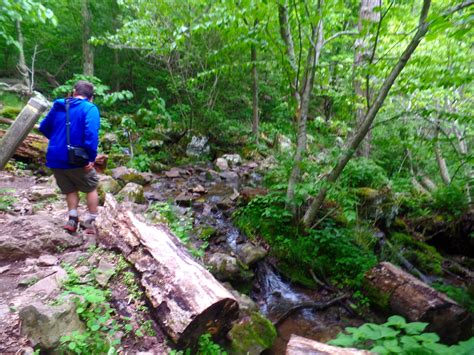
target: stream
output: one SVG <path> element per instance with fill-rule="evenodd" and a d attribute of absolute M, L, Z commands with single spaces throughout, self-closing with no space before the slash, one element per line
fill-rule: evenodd
<path fill-rule="evenodd" d="M 260 187 L 263 177 L 255 171 L 256 164 L 250 163 L 220 173 L 213 170 L 212 165 L 175 168 L 159 177 L 153 184 L 146 188 L 145 195 L 149 201 L 172 202 L 175 211 L 186 218 L 194 218 L 193 230 L 212 227 L 216 232 L 210 240 L 206 253 L 225 253 L 229 255 L 237 255 L 240 247 L 248 239 L 232 223 L 231 215 L 240 192 L 246 188 L 254 189 Z M 274 323 L 289 309 L 303 302 L 316 301 L 327 301 L 336 296 L 325 290 L 319 291 L 309 290 L 293 285 L 282 277 L 271 263 L 265 259 L 252 268 L 255 276 L 247 285 L 246 289 L 250 289 L 250 295 L 264 315 Z M 327 341 L 333 338 L 347 326 L 358 326 L 364 323 L 364 319 L 354 318 L 343 306 L 335 305 L 323 311 L 314 311 L 310 309 L 303 309 L 295 312 L 277 325 L 278 337 L 273 347 L 265 354 L 284 354 L 288 340 L 294 334 L 320 341 Z M 194 242 L 198 245 L 203 242 L 195 238 Z"/>

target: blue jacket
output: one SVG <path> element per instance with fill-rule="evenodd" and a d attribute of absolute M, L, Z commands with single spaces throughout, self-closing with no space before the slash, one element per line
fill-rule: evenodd
<path fill-rule="evenodd" d="M 82 147 L 88 152 L 90 162 L 94 162 L 97 155 L 98 141 L 98 134 L 100 126 L 100 117 L 98 108 L 96 106 L 85 99 L 75 98 L 70 99 L 69 111 L 70 123 L 70 145 Z M 46 158 L 46 165 L 50 168 L 68 169 L 77 168 L 75 165 L 68 164 L 68 156 L 66 138 L 66 120 L 65 99 L 59 99 L 54 102 L 53 107 L 41 123 L 39 129 L 49 140 Z"/>

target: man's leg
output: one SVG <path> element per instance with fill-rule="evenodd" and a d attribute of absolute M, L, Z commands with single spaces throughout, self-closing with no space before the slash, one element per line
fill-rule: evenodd
<path fill-rule="evenodd" d="M 69 193 L 66 194 L 66 201 L 68 208 L 68 212 L 69 218 L 67 222 L 64 226 L 64 230 L 65 229 L 70 232 L 75 232 L 77 229 L 79 220 L 78 219 L 78 212 L 77 210 L 79 202 L 79 195 L 77 191 Z"/>
<path fill-rule="evenodd" d="M 98 205 L 99 199 L 97 189 L 94 189 L 94 190 L 86 194 L 88 195 L 86 197 L 87 201 L 87 205 L 89 214 L 97 216 L 98 210 Z"/>

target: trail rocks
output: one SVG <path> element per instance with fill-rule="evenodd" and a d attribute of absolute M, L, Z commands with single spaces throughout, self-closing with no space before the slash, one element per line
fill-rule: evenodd
<path fill-rule="evenodd" d="M 115 267 L 114 264 L 102 259 L 99 263 L 97 270 L 96 276 L 96 280 L 100 286 L 106 286 L 108 282 L 113 275 L 115 271 Z"/>
<path fill-rule="evenodd" d="M 152 174 L 142 173 L 138 172 L 137 170 L 121 166 L 116 168 L 112 170 L 112 176 L 114 179 L 122 181 L 124 184 L 131 183 L 135 183 L 140 185 L 144 185 L 150 183 L 152 179 Z"/>
<path fill-rule="evenodd" d="M 52 255 L 41 255 L 38 259 L 38 265 L 41 266 L 53 266 L 57 264 L 58 262 L 58 258 Z"/>
<path fill-rule="evenodd" d="M 239 281 L 252 279 L 253 275 L 253 272 L 246 270 L 244 265 L 236 258 L 232 256 L 222 253 L 218 252 L 210 256 L 207 263 L 211 268 L 211 272 L 217 279 L 222 281 L 233 280 L 239 280 Z"/>
<path fill-rule="evenodd" d="M 186 151 L 186 155 L 192 157 L 201 157 L 210 153 L 210 147 L 208 143 L 208 138 L 204 136 L 193 136 L 190 142 L 187 146 Z"/>
<path fill-rule="evenodd" d="M 107 175 L 101 174 L 99 174 L 99 184 L 98 189 L 104 193 L 110 193 L 115 194 L 120 191 L 121 188 L 119 183 L 112 177 Z"/>
<path fill-rule="evenodd" d="M 58 196 L 55 188 L 46 186 L 39 185 L 37 186 L 33 186 L 29 189 L 28 194 L 28 199 L 31 201 L 41 201 L 52 198 L 56 198 Z"/>
<path fill-rule="evenodd" d="M 67 335 L 75 331 L 83 332 L 84 328 L 77 314 L 75 305 L 72 299 L 67 299 L 64 303 L 54 306 L 45 305 L 39 301 L 27 306 L 20 310 L 20 318 L 22 322 L 21 333 L 29 338 L 34 346 L 39 344 L 42 349 L 52 349 L 59 345 L 59 341 L 62 336 Z"/>
<path fill-rule="evenodd" d="M 79 236 L 72 236 L 64 231 L 57 225 L 58 221 L 47 215 L 31 215 L 33 216 L 9 218 L 2 227 L 0 233 L 0 259 L 7 260 L 11 260 L 22 259 L 28 257 L 36 257 L 47 252 L 56 252 L 59 248 L 63 249 L 73 247 L 82 244 L 82 238 Z"/>
<path fill-rule="evenodd" d="M 118 198 L 123 200 L 124 201 L 138 203 L 138 204 L 145 203 L 145 199 L 143 187 L 141 185 L 131 182 L 130 182 L 119 192 L 117 196 Z"/>
<path fill-rule="evenodd" d="M 225 171 L 229 169 L 229 166 L 227 160 L 223 158 L 218 158 L 215 163 L 216 167 L 221 171 Z"/>

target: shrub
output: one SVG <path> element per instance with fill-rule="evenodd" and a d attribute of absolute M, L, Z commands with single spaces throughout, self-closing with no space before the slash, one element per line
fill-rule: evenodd
<path fill-rule="evenodd" d="M 389 181 L 384 170 L 372 160 L 364 158 L 359 158 L 357 159 L 353 159 L 349 161 L 340 179 L 340 184 L 349 187 L 370 187 L 376 189 L 386 185 Z"/>
<path fill-rule="evenodd" d="M 443 186 L 438 188 L 433 192 L 434 206 L 437 209 L 441 212 L 446 212 L 455 215 L 460 215 L 467 208 L 468 204 L 467 199 L 462 187 L 454 183 L 447 186 Z"/>

